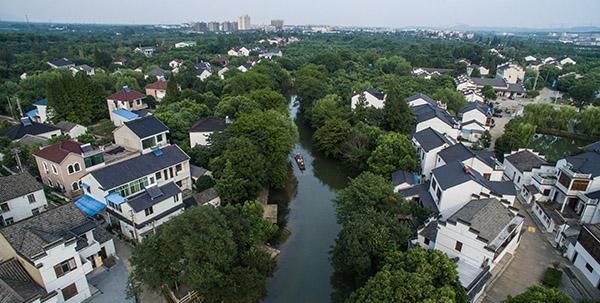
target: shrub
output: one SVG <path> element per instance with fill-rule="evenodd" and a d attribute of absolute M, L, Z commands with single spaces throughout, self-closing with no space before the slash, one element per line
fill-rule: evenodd
<path fill-rule="evenodd" d="M 549 267 L 544 274 L 542 284 L 548 287 L 555 288 L 557 288 L 560 284 L 560 283 L 562 275 L 562 271 L 558 269 L 553 267 Z"/>
<path fill-rule="evenodd" d="M 215 181 L 211 177 L 207 175 L 203 175 L 198 178 L 195 184 L 197 192 L 201 192 L 214 186 L 215 185 Z"/>

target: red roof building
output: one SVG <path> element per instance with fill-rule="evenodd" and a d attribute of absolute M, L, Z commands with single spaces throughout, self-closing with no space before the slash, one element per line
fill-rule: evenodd
<path fill-rule="evenodd" d="M 138 99 L 142 99 L 146 97 L 147 96 L 139 92 L 132 90 L 121 90 L 117 92 L 106 98 L 109 100 L 126 102 L 124 101 L 134 101 Z"/>
<path fill-rule="evenodd" d="M 49 146 L 36 152 L 35 155 L 53 162 L 56 163 L 60 163 L 71 153 L 81 154 L 82 152 L 80 147 L 80 143 L 70 140 L 62 141 Z"/>

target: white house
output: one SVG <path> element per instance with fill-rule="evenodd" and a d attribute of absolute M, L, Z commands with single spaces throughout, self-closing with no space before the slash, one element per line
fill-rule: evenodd
<path fill-rule="evenodd" d="M 431 128 L 442 134 L 445 134 L 454 139 L 458 138 L 460 130 L 459 129 L 460 126 L 455 117 L 443 108 L 428 103 L 426 104 L 418 105 L 411 107 L 413 113 L 415 118 L 415 132 L 418 132 L 427 128 Z"/>
<path fill-rule="evenodd" d="M 480 89 L 471 89 L 467 88 L 460 91 L 464 96 L 465 100 L 469 102 L 484 102 L 485 98 L 482 93 Z"/>
<path fill-rule="evenodd" d="M 212 75 L 212 67 L 210 63 L 202 61 L 202 62 L 195 64 L 194 67 L 196 71 L 196 77 L 203 81 Z"/>
<path fill-rule="evenodd" d="M 524 187 L 533 183 L 533 177 L 537 174 L 545 174 L 554 172 L 554 166 L 551 166 L 545 159 L 545 157 L 530 149 L 518 149 L 520 150 L 505 155 L 503 164 L 505 168 L 504 173 L 506 179 L 512 180 L 521 197 L 525 198 L 529 198 L 529 195 L 523 195 L 528 192 Z M 532 201 L 524 199 L 528 204 Z"/>
<path fill-rule="evenodd" d="M 251 64 L 245 63 L 247 64 L 243 64 L 238 67 L 237 66 L 237 70 L 238 70 L 243 73 L 247 72 L 252 66 Z"/>
<path fill-rule="evenodd" d="M 497 66 L 497 71 L 496 73 L 497 77 L 503 78 L 507 83 L 512 84 L 519 83 L 523 81 L 525 77 L 525 70 L 517 64 L 511 63 L 505 63 Z"/>
<path fill-rule="evenodd" d="M 81 198 L 83 202 L 99 205 L 99 209 L 106 208 L 104 215 L 108 223 L 119 229 L 121 233 L 132 240 L 141 241 L 148 233 L 153 231 L 156 227 L 183 212 L 184 206 L 181 192 L 193 189 L 190 173 L 189 156 L 182 151 L 176 144 L 161 148 L 156 148 L 151 152 L 101 168 L 90 173 L 82 178 L 82 185 L 85 195 Z"/>
<path fill-rule="evenodd" d="M 166 95 L 167 88 L 168 84 L 168 81 L 163 80 L 159 80 L 155 82 L 147 85 L 145 89 L 145 92 L 147 96 L 152 96 L 156 99 L 155 100 L 160 102 Z"/>
<path fill-rule="evenodd" d="M 155 52 L 155 48 L 153 47 L 138 47 L 134 49 L 134 52 L 143 54 L 144 56 L 148 57 L 152 57 L 154 52 Z"/>
<path fill-rule="evenodd" d="M 382 109 L 385 102 L 385 94 L 373 88 L 368 88 L 357 94 L 355 94 L 352 97 L 351 107 L 353 111 L 357 107 L 360 102 L 361 96 L 365 98 L 364 102 L 365 102 L 364 106 L 367 107 L 371 106 L 372 107 Z"/>
<path fill-rule="evenodd" d="M 61 58 L 63 59 L 60 59 L 52 61 L 48 61 L 47 63 L 51 68 L 56 69 L 68 69 L 75 66 L 75 63 L 71 62 L 70 60 L 66 58 Z"/>
<path fill-rule="evenodd" d="M 179 59 L 173 59 L 173 60 L 169 62 L 169 66 L 173 69 L 178 68 L 183 65 L 183 60 Z"/>
<path fill-rule="evenodd" d="M 351 109 L 354 110 L 358 106 L 360 102 L 362 97 L 364 97 L 364 107 L 373 107 L 381 110 L 384 106 L 385 100 L 385 94 L 373 88 L 369 88 L 359 93 L 354 94 L 351 99 Z"/>
<path fill-rule="evenodd" d="M 228 51 L 228 55 L 233 56 L 248 56 L 250 55 L 250 51 L 249 49 L 245 47 L 240 47 L 242 48 L 233 48 Z"/>
<path fill-rule="evenodd" d="M 452 259 L 457 258 L 457 269 L 460 282 L 467 292 L 470 302 L 475 302 L 483 292 L 487 283 L 490 279 L 492 270 L 498 265 L 506 254 L 514 254 L 520 242 L 524 220 L 522 216 L 517 214 L 517 210 L 493 198 L 471 200 L 446 219 L 433 220 L 418 231 L 417 243 L 421 246 L 430 249 L 436 249 L 445 253 Z"/>
<path fill-rule="evenodd" d="M 568 249 L 565 255 L 581 272 L 585 276 L 592 286 L 597 288 L 600 287 L 600 253 L 599 249 L 600 245 L 600 224 L 584 224 L 579 235 L 574 242 L 569 243 Z"/>
<path fill-rule="evenodd" d="M 224 67 L 218 71 L 218 75 L 220 79 L 224 80 L 225 78 L 225 73 L 229 71 L 230 69 L 230 67 L 228 66 L 226 66 Z"/>
<path fill-rule="evenodd" d="M 76 139 L 83 134 L 87 133 L 87 127 L 74 123 L 66 121 L 59 121 L 55 126 L 61 129 L 62 133 L 65 134 L 69 135 L 70 138 L 75 139 Z"/>
<path fill-rule="evenodd" d="M 51 116 L 47 106 L 48 101 L 45 97 L 44 99 L 34 102 L 33 105 L 37 108 L 25 114 L 29 117 L 35 122 L 42 123 L 46 123 L 46 122 Z"/>
<path fill-rule="evenodd" d="M 437 159 L 435 164 L 435 168 L 440 167 L 452 162 L 458 161 L 468 166 L 482 175 L 484 179 L 492 181 L 501 181 L 503 178 L 503 174 L 504 168 L 500 162 L 495 158 L 492 152 L 483 150 L 473 150 L 461 143 L 447 147 L 438 153 Z"/>
<path fill-rule="evenodd" d="M 429 104 L 434 106 L 439 104 L 440 102 L 434 100 L 428 96 L 424 94 L 418 93 L 418 94 L 408 97 L 404 100 L 408 103 L 409 107 L 413 107 L 421 105 Z"/>
<path fill-rule="evenodd" d="M 435 168 L 437 156 L 440 151 L 457 143 L 453 139 L 436 131 L 431 128 L 427 128 L 418 132 L 413 135 L 412 141 L 416 148 L 419 157 L 421 168 L 421 177 L 428 181 L 431 175 L 431 171 Z"/>
<path fill-rule="evenodd" d="M 107 104 L 110 118 L 113 122 L 115 126 L 120 126 L 123 122 L 133 120 L 139 118 L 139 115 L 134 112 L 149 107 L 142 100 L 147 96 L 137 91 L 131 90 L 126 86 L 123 89 L 107 97 Z"/>
<path fill-rule="evenodd" d="M 45 297 L 52 295 L 57 297 L 54 302 L 79 303 L 92 296 L 87 277 L 97 267 L 101 266 L 107 258 L 115 255 L 115 247 L 111 236 L 95 220 L 88 217 L 72 203 L 68 203 L 61 206 L 50 209 L 28 219 L 0 229 L 0 259 L 13 263 L 15 269 L 22 273 L 20 280 L 29 287 L 30 294 L 38 292 L 42 302 L 46 302 Z M 3 262 L 1 266 L 7 264 Z"/>
<path fill-rule="evenodd" d="M 490 107 L 482 102 L 478 101 L 471 102 L 461 109 L 460 113 L 461 119 L 461 136 L 464 141 L 471 143 L 477 142 L 486 130 L 489 130 L 493 120 L 492 115 L 492 111 Z"/>
<path fill-rule="evenodd" d="M 0 226 L 8 225 L 22 220 L 38 214 L 46 210 L 48 205 L 42 186 L 35 178 L 28 173 L 24 172 L 16 175 L 4 176 L 0 177 L 0 210 Z"/>
<path fill-rule="evenodd" d="M 475 198 L 492 196 L 497 198 L 507 205 L 512 206 L 516 196 L 516 192 L 512 183 L 507 181 L 490 181 L 481 176 L 479 173 L 461 162 L 456 161 L 434 169 L 432 174 L 429 191 L 442 217 L 446 218 L 453 214 L 471 200 Z"/>
<path fill-rule="evenodd" d="M 529 62 L 533 62 L 537 61 L 537 58 L 533 56 L 530 55 L 525 57 L 525 61 L 529 63 Z"/>
<path fill-rule="evenodd" d="M 183 41 L 181 42 L 175 43 L 175 48 L 193 47 L 196 46 L 196 42 L 194 41 Z"/>
<path fill-rule="evenodd" d="M 79 72 L 82 72 L 89 76 L 94 76 L 95 74 L 95 68 L 91 67 L 88 65 L 82 64 L 84 65 L 79 65 L 72 67 L 70 67 L 70 71 L 71 70 L 73 75 L 75 75 Z"/>
<path fill-rule="evenodd" d="M 224 130 L 227 126 L 226 119 L 215 117 L 207 117 L 199 120 L 191 127 L 189 132 L 190 140 L 190 144 L 192 148 L 198 145 L 201 146 L 206 146 L 210 144 L 209 139 L 211 135 L 215 132 L 219 132 Z"/>
<path fill-rule="evenodd" d="M 144 154 L 152 151 L 156 148 L 161 148 L 169 145 L 167 137 L 169 130 L 163 123 L 154 116 L 150 115 L 145 117 L 126 122 L 121 126 L 113 131 L 114 140 L 116 144 L 123 147 L 128 150 L 140 152 Z"/>
<path fill-rule="evenodd" d="M 559 59 L 558 62 L 559 62 L 561 66 L 563 66 L 567 64 L 571 64 L 575 65 L 576 63 L 576 61 L 568 57 L 564 57 L 566 58 Z"/>

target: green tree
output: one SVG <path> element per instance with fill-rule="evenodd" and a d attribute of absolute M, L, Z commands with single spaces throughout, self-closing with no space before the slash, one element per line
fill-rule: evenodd
<path fill-rule="evenodd" d="M 392 132 L 391 133 L 381 136 L 378 141 L 377 146 L 372 154 L 368 159 L 369 169 L 374 173 L 382 176 L 389 177 L 391 173 L 397 170 L 403 170 L 413 172 L 418 170 L 419 166 L 416 151 L 408 136 Z"/>
<path fill-rule="evenodd" d="M 201 192 L 207 189 L 211 188 L 215 186 L 215 182 L 213 178 L 212 177 L 207 175 L 199 176 L 195 183 L 195 187 L 196 191 Z"/>
<path fill-rule="evenodd" d="M 184 99 L 183 100 L 162 105 L 155 111 L 155 116 L 164 123 L 169 128 L 171 137 L 174 143 L 184 146 L 189 146 L 189 128 L 199 119 L 209 115 L 209 110 L 206 105 L 197 103 L 192 100 Z"/>
<path fill-rule="evenodd" d="M 296 80 L 296 92 L 302 103 L 301 102 L 303 108 L 310 108 L 313 102 L 322 98 L 329 92 L 331 88 L 329 84 L 327 71 L 324 66 L 311 64 L 303 66 L 297 73 Z"/>
<path fill-rule="evenodd" d="M 331 253 L 331 262 L 334 269 L 331 279 L 331 283 L 335 290 L 332 296 L 333 302 L 343 302 L 351 293 L 365 284 L 368 279 L 380 270 L 384 260 L 385 254 L 399 250 L 405 250 L 412 231 L 403 223 L 399 223 L 395 214 L 376 212 L 373 208 L 364 213 L 359 213 L 344 224 L 342 229 L 338 235 Z"/>
<path fill-rule="evenodd" d="M 481 74 L 479 68 L 474 68 L 472 71 L 471 75 L 469 76 L 472 77 L 481 77 Z"/>
<path fill-rule="evenodd" d="M 496 140 L 494 148 L 496 157 L 500 160 L 504 160 L 504 154 L 520 148 L 528 147 L 530 145 L 537 128 L 535 125 L 525 122 L 520 118 L 515 118 L 509 121 L 505 127 L 505 133 Z"/>
<path fill-rule="evenodd" d="M 69 121 L 80 124 L 88 125 L 106 116 L 107 112 L 105 97 L 103 88 L 89 77 L 83 73 L 78 73 L 74 76 L 62 73 L 60 77 L 50 80 L 47 87 L 46 94 L 48 101 L 48 108 L 53 112 L 52 119 L 54 122 L 65 121 Z"/>
<path fill-rule="evenodd" d="M 469 301 L 464 289 L 460 283 L 455 263 L 449 259 L 445 253 L 437 250 L 428 250 L 420 248 L 416 248 L 404 253 L 397 251 L 389 254 L 382 269 L 376 274 L 361 288 L 354 293 L 346 302 L 351 303 L 381 303 L 404 302 L 452 302 L 465 303 Z"/>
<path fill-rule="evenodd" d="M 244 96 L 229 96 L 223 98 L 217 105 L 215 111 L 215 115 L 221 117 L 225 117 L 227 116 L 233 119 L 237 119 L 241 114 L 246 113 L 251 113 L 256 112 L 261 110 L 260 105 L 254 100 L 248 97 Z"/>
<path fill-rule="evenodd" d="M 109 53 L 98 50 L 98 48 L 94 48 L 94 65 L 98 67 L 102 67 L 106 68 L 109 67 L 112 62 L 112 59 Z"/>
<path fill-rule="evenodd" d="M 382 58 L 378 59 L 375 65 L 378 68 L 384 73 L 388 74 L 405 75 L 409 75 L 411 70 L 411 64 L 402 57 L 398 56 L 393 56 L 388 58 Z"/>
<path fill-rule="evenodd" d="M 339 106 L 341 99 L 340 97 L 334 94 L 330 94 L 319 100 L 314 103 L 311 112 L 311 117 L 310 119 L 312 127 L 316 129 L 323 126 L 328 120 L 335 119 L 340 119 L 344 120 L 347 116 L 347 112 L 343 110 L 343 108 Z"/>
<path fill-rule="evenodd" d="M 495 100 L 496 98 L 496 93 L 494 89 L 491 86 L 487 85 L 483 87 L 482 92 L 483 95 L 486 99 L 491 100 Z"/>
<path fill-rule="evenodd" d="M 351 128 L 342 145 L 341 150 L 344 161 L 357 170 L 363 171 L 368 168 L 367 161 L 372 152 L 375 148 L 379 137 L 383 135 L 383 131 L 378 127 L 369 125 L 363 122 L 359 122 Z"/>
<path fill-rule="evenodd" d="M 511 295 L 505 300 L 501 302 L 506 303 L 571 303 L 572 301 L 569 296 L 562 292 L 557 289 L 550 289 L 544 288 L 540 286 L 535 285 L 530 287 L 523 293 L 513 297 Z"/>
<path fill-rule="evenodd" d="M 590 81 L 582 81 L 572 86 L 569 90 L 569 95 L 573 100 L 573 105 L 577 107 L 577 108 L 581 110 L 591 103 L 594 99 L 595 95 L 596 95 L 597 85 Z"/>
<path fill-rule="evenodd" d="M 468 104 L 463 94 L 453 89 L 447 88 L 442 88 L 435 92 L 432 96 L 435 100 L 439 100 L 443 102 L 443 103 L 447 105 L 448 110 L 454 113 L 459 113 L 462 108 Z"/>
<path fill-rule="evenodd" d="M 325 121 L 323 126 L 317 129 L 313 135 L 313 139 L 317 148 L 330 157 L 339 157 L 342 152 L 342 143 L 344 143 L 351 127 L 349 122 L 336 118 Z"/>
<path fill-rule="evenodd" d="M 172 80 L 167 81 L 166 93 L 162 101 L 163 104 L 167 104 L 169 103 L 176 102 L 179 100 L 180 94 L 179 87 L 178 89 L 177 83 L 174 79 L 170 79 Z"/>
<path fill-rule="evenodd" d="M 407 96 L 398 86 L 395 86 L 391 89 L 390 89 L 386 98 L 383 111 L 384 115 L 386 130 L 396 131 L 400 133 L 406 134 L 410 133 L 413 115 L 405 99 Z"/>
<path fill-rule="evenodd" d="M 286 98 L 281 94 L 273 90 L 268 88 L 254 90 L 247 94 L 250 99 L 258 104 L 263 111 L 272 109 L 280 112 L 287 115 L 288 110 L 288 106 Z"/>
<path fill-rule="evenodd" d="M 576 129 L 580 132 L 589 136 L 596 136 L 600 135 L 600 107 L 592 107 L 587 109 L 580 113 L 579 117 L 579 121 L 576 125 Z"/>

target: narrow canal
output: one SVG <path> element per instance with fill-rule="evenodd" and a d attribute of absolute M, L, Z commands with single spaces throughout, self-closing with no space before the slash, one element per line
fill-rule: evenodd
<path fill-rule="evenodd" d="M 274 275 L 268 282 L 268 294 L 264 302 L 272 303 L 319 302 L 329 302 L 331 290 L 330 279 L 332 268 L 329 262 L 329 251 L 340 229 L 335 217 L 335 210 L 332 200 L 335 196 L 335 191 L 344 187 L 348 180 L 349 172 L 336 162 L 314 150 L 311 139 L 312 131 L 303 121 L 298 112 L 298 107 L 293 97 L 289 110 L 297 125 L 299 132 L 299 140 L 290 156 L 291 162 L 296 153 L 302 154 L 305 160 L 306 170 L 302 173 L 293 161 L 294 173 L 297 183 L 297 190 L 293 191 L 290 198 L 287 228 L 291 233 L 286 241 L 279 246 L 281 253 L 278 258 L 278 268 Z"/>

